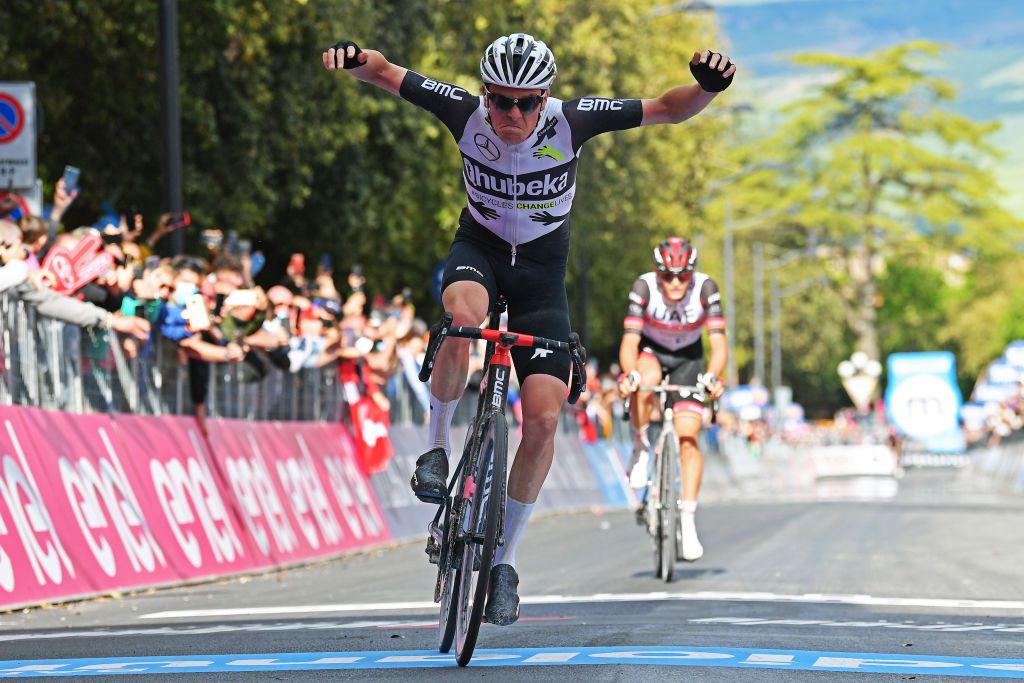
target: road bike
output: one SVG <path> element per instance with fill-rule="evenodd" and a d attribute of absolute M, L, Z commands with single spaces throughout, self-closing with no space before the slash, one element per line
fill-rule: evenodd
<path fill-rule="evenodd" d="M 667 376 L 659 385 L 638 387 L 637 392 L 650 392 L 658 394 L 661 403 L 662 427 L 654 447 L 654 456 L 648 469 L 648 480 L 646 490 L 638 516 L 653 541 L 655 576 L 669 582 L 673 580 L 675 563 L 683 560 L 682 525 L 679 512 L 680 466 L 679 436 L 676 430 L 670 398 L 675 398 L 681 394 L 703 403 L 707 401 L 706 389 L 702 386 L 693 386 L 669 384 Z M 711 422 L 717 420 L 718 401 L 711 401 Z M 628 403 L 625 410 L 628 416 Z"/>
<path fill-rule="evenodd" d="M 576 403 L 584 387 L 586 353 L 574 332 L 567 342 L 495 329 L 454 326 L 452 315 L 447 313 L 432 329 L 419 379 L 424 382 L 429 381 L 438 349 L 447 337 L 487 340 L 484 379 L 481 383 L 476 415 L 469 428 L 461 459 L 451 476 L 446 494 L 428 528 L 427 554 L 431 562 L 439 565 L 433 600 L 440 603 L 438 634 L 440 652 L 448 653 L 454 642 L 458 664 L 465 667 L 472 658 L 487 598 L 491 568 L 496 550 L 504 543 L 504 520 L 507 478 L 507 451 L 508 429 L 506 410 L 511 369 L 511 348 L 517 346 L 569 353 L 573 366 L 568 402 Z M 507 306 L 504 298 L 499 297 L 492 308 L 489 320 L 494 327 Z"/>

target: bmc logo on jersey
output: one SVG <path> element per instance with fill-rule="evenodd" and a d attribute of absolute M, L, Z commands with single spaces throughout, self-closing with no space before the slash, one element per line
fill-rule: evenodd
<path fill-rule="evenodd" d="M 468 94 L 467 90 L 449 84 L 430 79 L 425 79 L 420 86 L 423 88 L 435 92 L 451 99 L 460 101 L 463 100 L 463 95 Z"/>
<path fill-rule="evenodd" d="M 624 105 L 622 100 L 612 100 L 601 98 L 583 98 L 578 101 L 577 107 L 578 111 L 614 111 L 621 110 Z"/>

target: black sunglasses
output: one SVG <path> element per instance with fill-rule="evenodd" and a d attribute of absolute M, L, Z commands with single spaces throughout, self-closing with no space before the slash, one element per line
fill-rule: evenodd
<path fill-rule="evenodd" d="M 681 273 L 662 272 L 658 274 L 658 277 L 665 282 L 670 282 L 674 280 L 678 280 L 681 282 L 687 282 L 693 275 L 689 271 L 685 271 Z"/>
<path fill-rule="evenodd" d="M 544 95 L 531 95 L 519 98 L 512 98 L 507 96 L 492 92 L 488 88 L 487 93 L 487 98 L 499 111 L 507 113 L 516 105 L 523 114 L 531 114 L 543 101 Z"/>

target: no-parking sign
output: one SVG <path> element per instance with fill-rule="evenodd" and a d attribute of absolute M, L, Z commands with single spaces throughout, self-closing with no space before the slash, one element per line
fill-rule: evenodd
<path fill-rule="evenodd" d="M 35 85 L 31 82 L 10 83 L 0 83 L 0 190 L 15 189 L 33 189 L 36 181 L 36 152 Z"/>
<path fill-rule="evenodd" d="M 42 181 L 37 178 L 34 183 L 32 189 L 20 189 L 16 191 L 12 191 L 0 190 L 0 199 L 4 199 L 10 197 L 14 199 L 17 205 L 15 209 L 6 216 L 8 219 L 16 221 L 22 217 L 30 215 L 37 216 L 42 216 Z"/>
<path fill-rule="evenodd" d="M 943 453 L 962 452 L 965 447 L 963 435 L 959 425 L 959 416 L 962 398 L 956 379 L 955 356 L 950 352 L 892 353 L 888 358 L 888 383 L 885 397 L 886 409 L 890 421 L 901 433 L 923 444 L 929 452 Z"/>

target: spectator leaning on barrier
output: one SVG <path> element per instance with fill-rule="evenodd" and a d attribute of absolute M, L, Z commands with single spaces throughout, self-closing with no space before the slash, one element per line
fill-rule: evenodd
<path fill-rule="evenodd" d="M 23 216 L 17 224 L 21 231 L 22 242 L 28 254 L 26 261 L 30 271 L 35 271 L 41 269 L 39 254 L 43 252 L 49 239 L 50 228 L 43 219 L 33 216 Z"/>
<path fill-rule="evenodd" d="M 0 286 L 0 290 L 11 296 L 34 306 L 40 315 L 48 317 L 89 329 L 109 329 L 136 337 L 143 340 L 148 339 L 150 327 L 148 321 L 137 318 L 128 318 L 114 314 L 91 304 L 64 296 L 48 288 L 45 282 L 33 280 L 25 265 L 15 265 L 12 277 L 3 279 L 16 280 L 20 269 L 24 268 L 26 276 L 18 283 L 8 286 Z M 24 264 L 25 250 L 21 240 L 21 232 L 16 225 L 8 221 L 0 221 L 0 256 L 4 263 L 4 270 L 17 260 Z"/>
<path fill-rule="evenodd" d="M 0 219 L 0 293 L 23 283 L 27 280 L 29 271 L 28 263 L 25 259 L 25 251 L 21 242 L 21 233 L 17 225 L 10 221 Z"/>
<path fill-rule="evenodd" d="M 205 269 L 203 262 L 192 257 L 178 257 L 172 265 L 175 273 L 170 299 L 162 303 L 157 322 L 162 336 L 166 339 L 176 342 L 189 358 L 211 362 L 231 362 L 241 360 L 245 352 L 241 345 L 233 341 L 221 346 L 210 333 L 212 326 L 209 309 L 200 291 L 200 286 Z"/>
<path fill-rule="evenodd" d="M 179 257 L 172 263 L 175 273 L 172 292 L 169 300 L 162 303 L 158 316 L 159 329 L 164 338 L 177 343 L 188 359 L 189 394 L 201 427 L 205 432 L 206 403 L 209 377 L 209 362 L 236 362 L 244 358 L 246 350 L 238 343 L 230 342 L 221 346 L 212 332 L 212 322 L 209 307 L 200 290 L 206 268 L 202 261 L 191 257 Z"/>
<path fill-rule="evenodd" d="M 298 335 L 291 338 L 289 351 L 290 371 L 294 373 L 304 368 L 319 368 L 339 358 L 340 345 L 336 344 L 330 350 L 331 340 L 324 331 L 324 321 L 318 313 L 319 306 L 310 305 L 300 312 L 298 322 Z"/>

